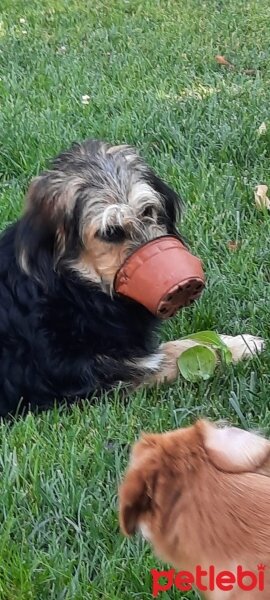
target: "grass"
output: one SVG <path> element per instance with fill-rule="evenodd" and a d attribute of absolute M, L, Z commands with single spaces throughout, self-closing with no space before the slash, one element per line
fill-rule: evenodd
<path fill-rule="evenodd" d="M 257 183 L 270 183 L 270 85 L 269 26 L 270 8 L 268 0 L 207 0 L 109 0 L 47 0 L 30 2 L 2 0 L 0 20 L 0 121 L 1 141 L 0 164 L 1 188 L 0 217 L 2 228 L 20 214 L 24 193 L 30 178 L 45 166 L 47 159 L 77 139 L 93 136 L 135 144 L 159 173 L 183 194 L 187 209 L 182 228 L 192 247 L 203 258 L 208 277 L 208 289 L 196 307 L 182 312 L 162 330 L 164 340 L 207 328 L 226 333 L 253 333 L 269 338 L 270 308 L 269 298 L 270 278 L 269 217 L 254 208 L 253 189 Z M 213 419 L 225 418 L 270 432 L 269 376 L 270 354 L 268 349 L 263 356 L 238 366 L 219 370 L 210 382 L 193 385 L 180 380 L 169 389 L 134 394 L 125 410 L 116 394 L 96 406 L 75 407 L 70 413 L 56 411 L 0 427 L 0 520 L 0 600 L 151 600 L 150 569 L 160 564 L 140 539 L 124 540 L 119 533 L 117 515 L 117 485 L 127 461 L 127 448 L 142 430 L 162 430 L 188 424 L 201 414 Z M 237 66 L 232 71 L 215 63 L 215 54 L 223 54 Z M 162 594 L 164 599 L 195 599 L 194 593 L 183 595 L 176 591 Z M 258 128 L 264 120 L 269 125 L 266 134 L 259 137 Z M 238 250 L 231 252 L 226 245 L 235 240 L 241 244 Z M 256 76 L 246 76 L 242 69 L 257 69 Z M 90 96 L 89 104 L 83 106 L 81 98 L 85 94 Z"/>

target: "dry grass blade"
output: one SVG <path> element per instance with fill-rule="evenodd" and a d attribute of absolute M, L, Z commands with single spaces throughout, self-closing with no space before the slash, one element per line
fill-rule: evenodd
<path fill-rule="evenodd" d="M 270 201 L 267 195 L 268 190 L 268 186 L 263 184 L 261 184 L 256 187 L 255 192 L 255 203 L 258 209 L 260 210 L 264 210 L 266 209 L 270 211 Z"/>

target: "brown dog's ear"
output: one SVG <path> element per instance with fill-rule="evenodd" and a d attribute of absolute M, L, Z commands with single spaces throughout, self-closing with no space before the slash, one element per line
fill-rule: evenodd
<path fill-rule="evenodd" d="M 201 421 L 200 426 L 203 435 L 204 445 L 206 451 L 212 463 L 219 469 L 224 471 L 233 473 L 250 472 L 263 472 L 263 466 L 268 463 L 270 455 L 270 442 L 256 434 L 239 429 L 235 427 L 229 427 L 219 428 L 206 421 Z"/>
<path fill-rule="evenodd" d="M 138 469 L 133 469 L 128 472 L 122 484 L 119 489 L 119 513 L 120 525 L 122 532 L 126 535 L 130 535 L 134 534 L 137 528 L 139 518 L 141 514 L 150 508 L 151 500 L 147 489 L 147 485 L 142 471 Z"/>
<path fill-rule="evenodd" d="M 155 453 L 157 441 L 160 436 L 153 434 L 143 434 L 139 442 L 133 446 L 131 457 L 130 466 L 119 489 L 119 516 L 121 529 L 125 535 L 133 535 L 137 529 L 139 517 L 145 512 L 150 511 L 153 500 L 153 495 L 157 473 L 157 466 Z"/>

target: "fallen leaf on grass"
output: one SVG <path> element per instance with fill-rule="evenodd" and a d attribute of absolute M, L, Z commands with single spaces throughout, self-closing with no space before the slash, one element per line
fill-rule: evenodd
<path fill-rule="evenodd" d="M 233 68 L 233 66 L 224 56 L 220 55 L 216 55 L 215 58 L 216 62 L 221 65 L 227 66 Z"/>
<path fill-rule="evenodd" d="M 82 104 L 86 105 L 89 104 L 90 98 L 90 96 L 86 94 L 85 96 L 84 94 L 81 98 L 81 100 Z"/>
<path fill-rule="evenodd" d="M 232 241 L 228 241 L 227 246 L 227 248 L 231 251 L 237 251 L 240 247 L 241 246 L 240 242 L 231 240 Z"/>
<path fill-rule="evenodd" d="M 267 185 L 261 184 L 256 187 L 255 192 L 255 203 L 258 209 L 260 210 L 264 210 L 266 209 L 270 211 L 270 201 L 267 195 L 268 187 Z"/>
<path fill-rule="evenodd" d="M 263 135 L 265 134 L 267 130 L 267 126 L 265 122 L 262 122 L 258 129 L 257 133 L 259 134 L 257 135 Z"/>
<path fill-rule="evenodd" d="M 215 58 L 216 62 L 221 65 L 228 67 L 232 69 L 233 69 L 237 68 L 224 57 L 225 56 L 220 55 L 216 55 Z M 240 69 L 240 73 L 241 73 L 248 76 L 256 76 L 256 75 L 258 71 L 255 69 Z"/>

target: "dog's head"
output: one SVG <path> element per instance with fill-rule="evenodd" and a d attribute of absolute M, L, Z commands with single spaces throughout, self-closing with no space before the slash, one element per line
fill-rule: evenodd
<path fill-rule="evenodd" d="M 259 436 L 233 427 L 218 428 L 206 421 L 198 421 L 194 426 L 162 434 L 146 434 L 134 446 L 129 467 L 119 490 L 120 512 L 120 526 L 125 535 L 131 535 L 138 529 L 153 545 L 157 553 L 163 558 L 172 562 L 171 558 L 176 556 L 178 545 L 181 549 L 188 539 L 193 538 L 193 547 L 191 555 L 200 543 L 194 543 L 197 534 L 197 541 L 203 537 L 203 528 L 207 529 L 207 539 L 209 539 L 209 523 L 201 515 L 210 514 L 210 522 L 214 522 L 214 514 L 220 523 L 221 518 L 218 497 L 222 501 L 225 495 L 229 507 L 231 499 L 238 504 L 238 496 L 231 490 L 229 482 L 240 474 L 247 473 L 259 473 L 270 477 L 270 442 Z M 226 474 L 232 474 L 232 478 Z"/>
<path fill-rule="evenodd" d="M 70 269 L 86 280 L 102 286 L 105 291 L 111 291 L 114 278 L 118 269 L 129 254 L 146 242 L 156 237 L 168 234 L 177 235 L 176 224 L 180 206 L 180 200 L 176 193 L 157 177 L 138 155 L 134 149 L 125 145 L 115 147 L 100 141 L 90 140 L 80 144 L 74 144 L 69 151 L 63 153 L 55 159 L 50 170 L 46 171 L 32 181 L 28 192 L 26 211 L 20 223 L 17 239 L 17 257 L 22 270 L 40 280 L 46 279 L 46 261 L 49 255 L 53 258 L 54 269 Z"/>

